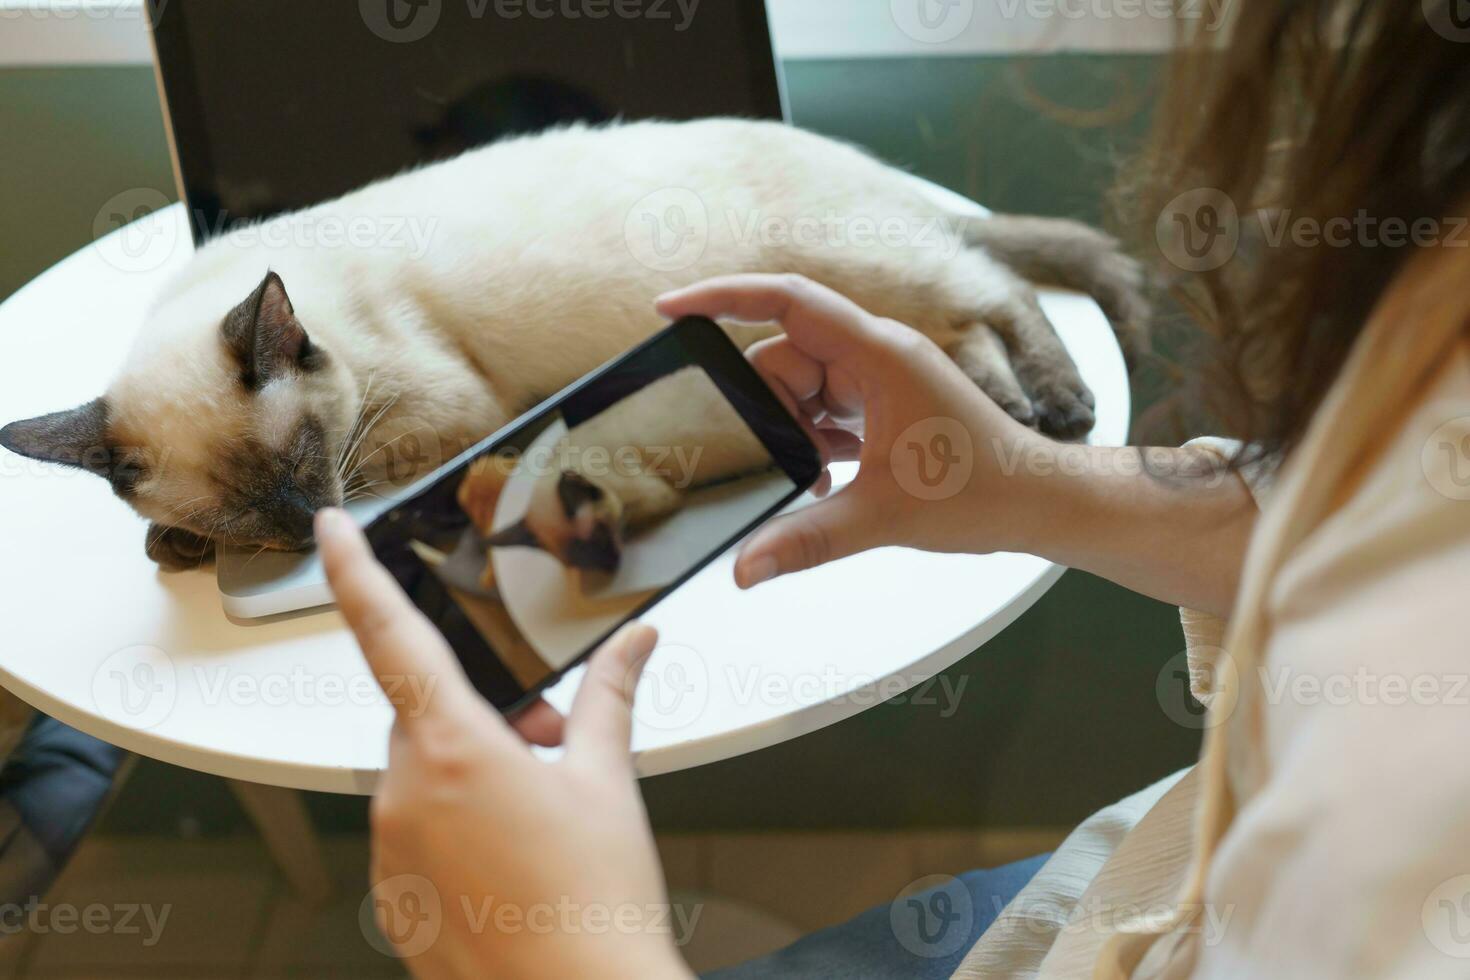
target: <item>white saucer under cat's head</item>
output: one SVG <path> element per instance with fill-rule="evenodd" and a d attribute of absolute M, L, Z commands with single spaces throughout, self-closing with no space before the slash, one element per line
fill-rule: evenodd
<path fill-rule="evenodd" d="M 315 552 L 287 552 L 223 545 L 217 549 L 217 579 L 224 609 L 228 615 L 242 619 L 255 619 L 329 605 L 334 602 L 321 562 Z M 357 500 L 346 507 L 363 527 L 396 503 L 396 498 L 378 499 Z"/>

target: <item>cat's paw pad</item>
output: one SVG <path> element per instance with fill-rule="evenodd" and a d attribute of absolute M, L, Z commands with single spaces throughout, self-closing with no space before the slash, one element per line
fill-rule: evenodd
<path fill-rule="evenodd" d="M 1071 383 L 1062 382 L 1044 385 L 1033 395 L 1032 406 L 1035 412 L 1037 427 L 1044 433 L 1060 439 L 1074 439 L 1084 437 L 1095 425 L 1095 401 L 1093 393 L 1079 380 Z"/>

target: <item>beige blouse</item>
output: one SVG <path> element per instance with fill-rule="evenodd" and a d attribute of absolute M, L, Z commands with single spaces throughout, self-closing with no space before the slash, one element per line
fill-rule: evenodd
<path fill-rule="evenodd" d="M 955 975 L 960 978 L 1426 978 L 1470 976 L 1470 552 L 1470 250 L 1440 247 L 1416 253 L 1375 312 L 1337 382 L 1262 506 L 1230 625 L 1185 611 L 1192 677 L 1210 707 L 1202 762 L 1096 814 L 1079 827 L 980 940 Z"/>

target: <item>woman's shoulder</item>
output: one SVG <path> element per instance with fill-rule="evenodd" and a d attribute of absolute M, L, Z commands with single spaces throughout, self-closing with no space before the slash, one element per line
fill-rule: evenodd
<path fill-rule="evenodd" d="M 1357 591 L 1409 580 L 1436 596 L 1442 588 L 1463 595 L 1470 575 L 1470 337 L 1465 338 L 1442 360 L 1435 374 L 1422 385 L 1412 406 L 1351 486 L 1342 488 L 1346 497 L 1285 563 L 1273 589 L 1273 612 L 1284 615 L 1291 606 L 1299 612 L 1342 600 Z M 1460 570 L 1457 582 L 1440 580 L 1442 561 L 1449 556 Z"/>

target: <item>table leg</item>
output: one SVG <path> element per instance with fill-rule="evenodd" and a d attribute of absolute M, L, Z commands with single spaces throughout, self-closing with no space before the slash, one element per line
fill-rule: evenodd
<path fill-rule="evenodd" d="M 296 790 L 231 779 L 227 783 L 261 834 L 267 848 L 283 874 L 298 895 L 310 902 L 321 902 L 332 892 L 332 883 L 315 833 L 300 793 Z"/>

